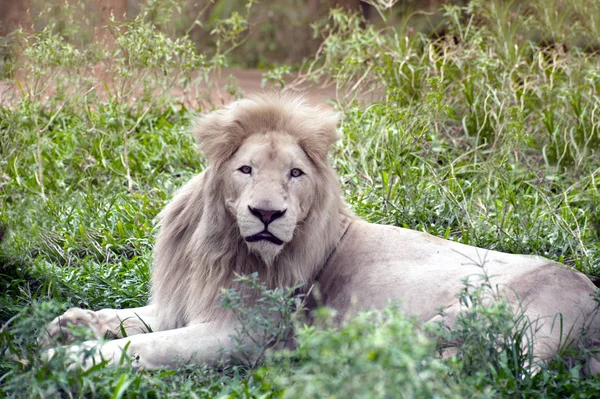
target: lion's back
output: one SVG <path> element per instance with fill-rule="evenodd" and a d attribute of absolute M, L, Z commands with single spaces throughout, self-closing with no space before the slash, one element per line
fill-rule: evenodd
<path fill-rule="evenodd" d="M 466 277 L 473 285 L 483 281 L 485 272 L 499 288 L 516 284 L 519 291 L 524 291 L 526 287 L 520 287 L 519 278 L 538 270 L 547 271 L 562 267 L 543 257 L 511 254 L 468 246 L 416 231 L 390 226 L 372 224 L 356 220 L 351 225 L 319 280 L 319 284 L 327 305 L 335 308 L 342 313 L 384 308 L 391 302 L 397 302 L 403 310 L 427 320 L 435 316 L 441 307 L 449 306 L 457 301 L 457 296 L 464 287 Z"/>

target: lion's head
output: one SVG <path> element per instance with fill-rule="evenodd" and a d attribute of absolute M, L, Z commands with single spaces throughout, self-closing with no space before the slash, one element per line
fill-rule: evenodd
<path fill-rule="evenodd" d="M 266 94 L 237 101 L 222 109 L 199 117 L 193 128 L 200 150 L 208 160 L 208 168 L 182 188 L 161 214 L 162 226 L 157 242 L 153 275 L 153 300 L 166 310 L 162 319 L 169 326 L 180 326 L 198 318 L 204 320 L 213 318 L 219 289 L 229 286 L 234 274 L 256 272 L 272 287 L 288 286 L 309 282 L 323 265 L 338 241 L 347 214 L 339 192 L 337 178 L 327 159 L 329 148 L 336 138 L 337 113 L 307 105 L 300 97 L 282 94 Z M 176 320 L 167 320 L 173 313 L 177 314 Z"/>
<path fill-rule="evenodd" d="M 263 95 L 235 102 L 222 111 L 213 113 L 200 119 L 195 126 L 195 134 L 201 150 L 205 153 L 212 167 L 217 168 L 227 211 L 231 214 L 239 230 L 240 237 L 244 240 L 250 251 L 260 256 L 267 265 L 273 264 L 277 256 L 293 239 L 297 229 L 306 219 L 315 202 L 322 201 L 323 191 L 331 191 L 330 187 L 322 188 L 325 173 L 330 171 L 327 161 L 328 149 L 337 136 L 336 131 L 337 117 L 335 113 L 309 107 L 300 98 L 282 95 Z"/>

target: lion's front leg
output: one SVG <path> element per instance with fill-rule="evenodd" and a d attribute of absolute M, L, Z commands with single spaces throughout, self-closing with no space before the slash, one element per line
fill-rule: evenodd
<path fill-rule="evenodd" d="M 182 328 L 127 337 L 110 341 L 89 341 L 68 347 L 69 356 L 86 369 L 102 361 L 108 361 L 109 366 L 118 364 L 124 353 L 133 360 L 132 366 L 147 369 L 172 368 L 191 363 L 216 363 L 224 353 L 228 353 L 232 346 L 232 336 L 235 332 L 234 327 L 211 323 L 204 323 Z"/>
<path fill-rule="evenodd" d="M 88 328 L 96 339 L 109 338 L 120 338 L 127 336 L 153 331 L 157 324 L 153 305 L 149 306 L 129 309 L 104 309 L 97 311 L 86 310 L 79 308 L 70 308 L 62 315 L 56 318 L 46 326 L 46 332 L 40 339 L 41 344 L 47 346 L 57 343 L 65 343 L 72 342 L 74 338 L 73 327 Z"/>

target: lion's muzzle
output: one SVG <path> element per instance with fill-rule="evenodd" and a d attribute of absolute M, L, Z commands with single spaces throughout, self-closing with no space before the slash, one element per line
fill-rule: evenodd
<path fill-rule="evenodd" d="M 244 239 L 248 242 L 255 242 L 264 240 L 268 241 L 277 245 L 283 245 L 283 241 L 270 232 L 268 230 L 268 225 L 275 220 L 282 217 L 286 213 L 287 209 L 279 210 L 268 210 L 256 208 L 249 205 L 248 206 L 250 213 L 260 220 L 264 225 L 264 230 L 261 232 L 247 237 Z"/>

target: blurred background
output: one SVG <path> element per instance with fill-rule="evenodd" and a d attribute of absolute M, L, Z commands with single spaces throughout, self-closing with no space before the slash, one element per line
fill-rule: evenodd
<path fill-rule="evenodd" d="M 107 27 L 111 14 L 118 21 L 133 19 L 144 9 L 148 10 L 146 18 L 171 37 L 189 36 L 199 51 L 206 52 L 216 47 L 216 36 L 211 34 L 218 21 L 238 15 L 247 20 L 248 36 L 233 56 L 236 65 L 248 67 L 265 67 L 273 63 L 299 63 L 305 58 L 314 54 L 320 43 L 312 24 L 327 18 L 330 9 L 338 7 L 361 14 L 367 22 L 384 23 L 376 9 L 367 2 L 356 0 L 286 0 L 272 1 L 220 0 L 85 0 L 0 0 L 0 36 L 4 37 L 1 56 L 8 57 L 10 53 L 8 34 L 19 28 L 29 33 L 41 31 L 49 27 L 80 48 L 92 43 L 110 41 L 110 33 Z M 411 23 L 413 29 L 428 33 L 440 33 L 438 9 L 441 4 L 462 4 L 464 1 L 422 0 L 404 0 L 400 1 L 381 1 L 377 3 L 391 6 L 391 18 L 387 23 L 395 23 L 409 14 L 413 16 Z"/>
<path fill-rule="evenodd" d="M 368 26 L 377 38 L 395 32 L 399 41 L 419 36 L 437 43 L 439 48 L 449 45 L 459 45 L 473 27 L 485 27 L 502 41 L 497 43 L 506 52 L 512 48 L 532 45 L 553 52 L 566 52 L 574 48 L 595 55 L 599 50 L 600 13 L 598 0 L 496 0 L 492 1 L 440 0 L 261 0 L 0 0 L 0 81 L 0 96 L 5 93 L 8 80 L 24 80 L 27 65 L 38 62 L 63 69 L 75 66 L 61 58 L 59 48 L 67 48 L 66 53 L 78 55 L 77 66 L 87 68 L 77 73 L 94 74 L 98 81 L 107 83 L 116 71 L 108 63 L 134 49 L 136 39 L 141 54 L 148 50 L 156 53 L 156 60 L 165 58 L 154 46 L 161 46 L 165 40 L 180 41 L 192 46 L 195 53 L 209 64 L 210 74 L 204 73 L 206 91 L 211 94 L 217 86 L 232 97 L 264 87 L 269 79 L 271 86 L 282 86 L 303 70 L 314 80 L 319 74 L 322 84 L 330 75 L 312 73 L 311 63 L 323 63 L 323 53 L 331 53 L 335 46 L 323 49 L 326 39 L 343 31 L 349 37 Z M 129 58 L 126 62 L 134 68 L 154 68 L 161 65 Z M 141 33 L 140 28 L 155 38 L 160 37 L 159 44 L 140 34 L 126 43 L 129 30 Z M 356 17 L 357 27 L 352 27 L 336 10 Z M 45 56 L 40 46 L 50 41 L 60 41 L 56 46 L 49 46 Z M 198 65 L 183 67 L 188 71 L 200 69 Z M 463 24 L 466 30 L 456 29 Z"/>

